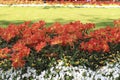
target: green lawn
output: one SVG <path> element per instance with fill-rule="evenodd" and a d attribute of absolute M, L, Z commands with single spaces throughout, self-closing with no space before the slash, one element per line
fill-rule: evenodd
<path fill-rule="evenodd" d="M 120 9 L 118 8 L 104 9 L 106 8 L 49 8 L 45 7 L 47 8 L 37 7 L 0 7 L 0 26 L 5 27 L 9 24 L 12 23 L 19 24 L 25 21 L 27 21 L 31 20 L 33 22 L 37 21 L 42 20 L 46 21 L 48 27 L 48 25 L 50 25 L 55 22 L 67 23 L 68 22 L 79 20 L 84 23 L 91 22 L 96 24 L 97 28 L 105 27 L 105 26 L 109 25 L 113 25 L 113 23 L 112 23 L 114 19 L 119 19 L 120 17 Z"/>

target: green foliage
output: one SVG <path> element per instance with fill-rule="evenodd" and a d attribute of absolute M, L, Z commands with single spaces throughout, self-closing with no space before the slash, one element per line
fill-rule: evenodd
<path fill-rule="evenodd" d="M 26 66 L 34 67 L 37 71 L 39 73 L 44 70 L 51 68 L 49 67 L 54 67 L 58 62 L 62 60 L 63 61 L 65 66 L 70 66 L 70 65 L 74 66 L 78 66 L 80 65 L 85 66 L 92 69 L 92 70 L 96 70 L 104 66 L 108 63 L 116 63 L 120 58 L 120 51 L 113 51 L 106 53 L 102 54 L 104 53 L 99 53 L 95 52 L 91 53 L 85 52 L 79 50 L 75 47 L 73 48 L 72 46 L 72 48 L 68 45 L 67 47 L 59 46 L 60 45 L 56 45 L 52 47 L 50 47 L 48 46 L 44 48 L 41 52 L 36 54 L 36 51 L 32 50 L 31 54 L 32 53 L 27 59 L 28 60 Z M 53 55 L 52 53 L 57 53 Z M 47 54 L 48 53 L 50 54 Z"/>

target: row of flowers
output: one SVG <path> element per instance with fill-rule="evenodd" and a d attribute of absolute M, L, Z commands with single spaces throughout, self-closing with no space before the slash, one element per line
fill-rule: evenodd
<path fill-rule="evenodd" d="M 84 66 L 80 66 L 76 67 L 72 66 L 64 66 L 64 62 L 62 61 L 60 61 L 59 64 L 55 65 L 57 66 L 52 67 L 49 69 L 42 71 L 41 74 L 37 74 L 37 70 L 33 68 L 29 67 L 26 68 L 26 72 L 23 72 L 23 69 L 15 70 L 12 68 L 6 71 L 3 71 L 1 68 L 0 73 L 0 79 L 5 80 L 3 79 L 8 80 L 29 80 L 27 79 L 34 80 L 57 80 L 55 79 L 60 80 L 119 80 L 120 78 L 120 61 L 114 64 L 108 64 L 102 68 L 96 71 L 92 71 L 91 69 L 87 68 Z"/>
<path fill-rule="evenodd" d="M 53 59 L 57 60 L 61 59 L 66 56 L 74 54 L 72 55 L 74 55 L 77 53 L 79 55 L 77 59 L 78 60 L 83 52 L 86 53 L 88 54 L 86 55 L 92 55 L 92 53 L 100 53 L 100 54 L 113 52 L 116 53 L 116 51 L 119 55 L 120 47 L 120 29 L 119 20 L 114 22 L 115 23 L 115 27 L 111 28 L 112 27 L 108 27 L 92 31 L 91 31 L 95 26 L 96 25 L 92 23 L 88 23 L 84 24 L 79 21 L 72 22 L 63 25 L 57 22 L 52 25 L 49 28 L 45 27 L 45 23 L 44 21 L 40 21 L 32 24 L 31 25 L 29 21 L 19 25 L 10 24 L 7 28 L 0 28 L 0 61 L 4 61 L 2 62 L 5 63 L 6 59 L 12 67 L 16 68 L 20 68 L 26 66 L 32 65 L 37 67 L 37 65 L 34 61 L 32 62 L 31 63 L 31 58 L 37 59 L 38 61 L 45 61 L 41 59 L 43 58 L 48 60 L 53 60 Z M 42 62 L 40 62 L 41 65 Z"/>
<path fill-rule="evenodd" d="M 88 0 L 84 1 L 73 1 L 75 0 L 69 1 L 62 1 L 64 0 L 58 1 L 53 1 L 55 0 L 47 1 L 49 0 L 41 1 L 23 1 L 25 0 L 21 1 L 17 0 L 19 1 L 0 1 L 1 4 L 40 4 L 47 3 L 53 5 L 57 4 L 61 4 L 68 5 L 66 4 L 80 5 L 87 5 L 85 4 L 90 5 L 120 5 L 120 2 L 118 1 L 92 1 Z"/>

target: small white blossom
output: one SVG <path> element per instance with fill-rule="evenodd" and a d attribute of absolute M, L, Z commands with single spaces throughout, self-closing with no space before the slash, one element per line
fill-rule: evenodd
<path fill-rule="evenodd" d="M 114 64 L 107 64 L 107 66 L 105 66 L 100 69 L 96 71 L 92 71 L 92 70 L 88 68 L 88 70 L 85 66 L 81 66 L 75 67 L 71 66 L 67 67 L 62 65 L 65 63 L 61 62 L 57 65 L 58 66 L 52 67 L 48 70 L 45 70 L 40 73 L 42 74 L 37 74 L 35 69 L 33 68 L 28 67 L 27 70 L 27 72 L 22 74 L 22 70 L 23 69 L 15 70 L 12 68 L 7 71 L 2 71 L 4 70 L 0 69 L 0 79 L 5 80 L 11 80 L 15 79 L 16 80 L 20 80 L 26 77 L 26 78 L 33 77 L 33 79 L 31 80 L 54 80 L 58 79 L 61 80 L 65 80 L 65 78 L 66 76 L 70 78 L 72 80 L 95 80 L 99 79 L 104 80 L 117 80 L 120 76 L 120 62 L 117 63 L 113 65 Z M 46 73 L 49 76 L 45 78 Z"/>

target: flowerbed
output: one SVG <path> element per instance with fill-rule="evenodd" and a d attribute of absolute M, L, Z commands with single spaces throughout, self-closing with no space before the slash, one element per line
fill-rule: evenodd
<path fill-rule="evenodd" d="M 68 1 L 57 1 L 51 0 L 47 1 L 49 0 L 43 1 L 30 1 L 26 0 L 28 1 L 22 0 L 24 1 L 18 1 L 20 0 L 15 1 L 9 0 L 11 1 L 6 1 L 2 0 L 4 1 L 0 1 L 1 4 L 43 4 L 44 3 L 53 4 L 51 5 L 56 4 L 73 4 L 77 5 L 75 4 L 79 5 L 83 5 L 87 4 L 94 5 L 112 5 L 110 4 L 115 5 L 120 5 L 120 2 L 118 1 L 74 1 L 76 0 Z"/>
<path fill-rule="evenodd" d="M 49 27 L 45 27 L 45 22 L 41 21 L 31 24 L 29 21 L 19 25 L 11 24 L 6 28 L 0 28 L 0 68 L 3 70 L 8 70 L 11 68 L 18 69 L 22 68 L 23 69 L 23 73 L 26 72 L 26 67 L 30 67 L 36 70 L 36 74 L 38 74 L 38 75 L 43 71 L 52 67 L 56 66 L 60 61 L 64 61 L 64 66 L 77 66 L 82 65 L 80 66 L 85 66 L 90 69 L 95 71 L 106 65 L 108 64 L 106 63 L 114 63 L 119 62 L 120 56 L 120 31 L 119 20 L 115 20 L 117 21 L 114 21 L 115 26 L 114 27 L 110 27 L 102 28 L 97 30 L 93 30 L 95 26 L 96 25 L 92 23 L 88 23 L 84 24 L 79 21 L 77 21 L 66 24 L 63 25 L 57 22 L 52 25 Z"/>
<path fill-rule="evenodd" d="M 51 7 L 78 7 L 85 8 L 83 7 L 88 8 L 95 8 L 93 7 L 98 8 L 120 8 L 120 2 L 119 1 L 113 2 L 115 1 L 90 1 L 92 2 L 88 1 L 0 1 L 0 6 L 41 6 L 39 7 L 43 6 L 44 8 L 44 6 Z"/>
<path fill-rule="evenodd" d="M 42 71 L 41 74 L 38 75 L 36 69 L 29 67 L 26 68 L 26 72 L 24 72 L 24 74 L 22 69 L 16 70 L 15 71 L 12 67 L 10 70 L 5 71 L 1 70 L 0 73 L 1 76 L 0 79 L 15 80 L 29 80 L 27 79 L 32 80 L 57 80 L 55 79 L 60 80 L 120 80 L 120 61 L 114 64 L 108 64 L 102 68 L 96 71 L 92 71 L 91 69 L 87 68 L 84 66 L 75 66 L 77 67 L 69 66 L 64 66 L 64 62 L 62 60 L 60 63 L 55 66 L 50 68 L 50 69 Z"/>

